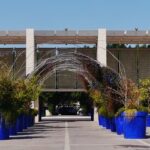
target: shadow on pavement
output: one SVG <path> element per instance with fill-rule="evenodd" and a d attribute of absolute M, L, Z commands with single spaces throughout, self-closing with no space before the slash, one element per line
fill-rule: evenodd
<path fill-rule="evenodd" d="M 47 138 L 43 136 L 13 136 L 9 138 L 11 139 L 9 140 L 14 140 L 15 139 L 19 140 L 26 139 L 38 139 Z"/>
<path fill-rule="evenodd" d="M 49 133 L 54 132 L 59 132 L 57 131 L 63 129 L 63 131 L 66 127 L 65 127 L 65 122 L 63 121 L 51 121 L 45 120 L 47 121 L 43 121 L 36 124 L 32 127 L 30 127 L 27 129 L 26 129 L 22 132 L 17 133 L 17 135 L 16 136 L 12 136 L 11 135 L 10 140 L 16 139 L 20 140 L 18 139 L 27 139 L 42 138 L 46 138 L 44 134 L 44 136 L 38 136 L 39 133 L 39 135 L 41 134 L 49 132 Z M 69 126 L 71 127 L 67 127 L 67 128 L 79 128 L 79 126 Z M 61 122 L 64 122 L 64 124 L 61 124 L 61 126 L 58 126 L 58 124 L 56 124 Z M 67 121 L 70 122 L 75 122 L 73 121 Z"/>

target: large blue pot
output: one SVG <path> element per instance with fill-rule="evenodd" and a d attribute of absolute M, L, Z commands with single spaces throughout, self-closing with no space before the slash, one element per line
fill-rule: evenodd
<path fill-rule="evenodd" d="M 16 122 L 12 124 L 9 126 L 9 134 L 12 135 L 16 135 L 17 134 L 16 123 Z"/>
<path fill-rule="evenodd" d="M 32 127 L 34 124 L 34 117 L 32 115 L 28 115 L 28 127 Z"/>
<path fill-rule="evenodd" d="M 104 125 L 103 124 L 103 116 L 102 115 L 98 115 L 98 121 L 100 126 Z"/>
<path fill-rule="evenodd" d="M 32 116 L 30 114 L 28 117 L 28 127 L 31 127 L 32 125 Z"/>
<path fill-rule="evenodd" d="M 110 121 L 110 128 L 112 132 L 116 132 L 116 129 L 115 118 L 111 118 Z"/>
<path fill-rule="evenodd" d="M 148 114 L 146 118 L 146 126 L 149 127 L 150 127 L 150 114 Z"/>
<path fill-rule="evenodd" d="M 27 125 L 28 128 L 30 125 L 30 118 L 28 114 L 26 117 Z"/>
<path fill-rule="evenodd" d="M 0 140 L 4 140 L 9 139 L 9 129 L 7 125 L 6 124 L 4 119 L 0 118 Z"/>
<path fill-rule="evenodd" d="M 35 116 L 32 116 L 31 119 L 31 125 L 34 126 L 35 122 Z"/>
<path fill-rule="evenodd" d="M 27 129 L 28 125 L 28 120 L 27 115 L 23 115 L 23 129 Z"/>
<path fill-rule="evenodd" d="M 23 115 L 19 115 L 16 122 L 16 131 L 18 132 L 22 132 L 23 130 Z"/>
<path fill-rule="evenodd" d="M 123 134 L 123 127 L 124 119 L 123 114 L 120 114 L 119 116 L 115 118 L 116 130 L 117 134 L 119 135 Z"/>
<path fill-rule="evenodd" d="M 107 123 L 106 119 L 107 120 L 105 116 L 102 116 L 102 126 L 105 127 L 106 127 L 106 121 Z"/>
<path fill-rule="evenodd" d="M 127 117 L 125 116 L 125 112 L 124 115 L 124 137 L 130 139 L 142 139 L 146 137 L 146 119 L 147 113 L 145 112 L 137 112 L 137 113 L 133 115 L 135 116 Z"/>
<path fill-rule="evenodd" d="M 110 119 L 111 121 L 111 119 L 107 117 L 105 118 L 106 120 L 106 129 L 110 129 L 110 128 L 111 124 L 110 126 L 111 122 Z"/>

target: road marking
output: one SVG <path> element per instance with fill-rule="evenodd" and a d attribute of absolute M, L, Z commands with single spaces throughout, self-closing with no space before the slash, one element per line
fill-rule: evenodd
<path fill-rule="evenodd" d="M 142 140 L 138 140 L 139 142 L 145 145 L 150 147 L 150 144 Z"/>
<path fill-rule="evenodd" d="M 65 143 L 64 150 L 70 150 L 70 144 L 69 135 L 68 126 L 68 122 L 65 122 Z"/>

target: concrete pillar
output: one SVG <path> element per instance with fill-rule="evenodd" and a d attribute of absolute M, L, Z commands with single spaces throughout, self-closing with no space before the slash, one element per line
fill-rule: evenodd
<path fill-rule="evenodd" d="M 38 110 L 38 114 L 39 115 L 35 116 L 35 123 L 37 123 L 41 120 L 40 111 L 39 98 L 35 101 L 34 102 L 34 108 Z"/>
<path fill-rule="evenodd" d="M 97 61 L 99 61 L 102 65 L 107 66 L 107 49 L 106 34 L 106 29 L 98 29 L 98 34 L 97 49 Z M 98 122 L 98 114 L 96 106 L 94 109 L 94 121 Z"/>
<path fill-rule="evenodd" d="M 30 74 L 33 70 L 34 72 L 35 62 L 35 44 L 34 33 L 34 29 L 26 29 L 26 75 Z"/>
<path fill-rule="evenodd" d="M 97 122 L 98 122 L 98 114 L 97 109 L 98 108 L 94 107 L 94 121 Z"/>
<path fill-rule="evenodd" d="M 105 66 L 107 66 L 107 51 L 106 47 L 107 49 L 106 35 L 106 29 L 98 29 L 98 34 L 97 49 L 97 59 L 99 62 Z"/>
<path fill-rule="evenodd" d="M 30 74 L 33 70 L 34 72 L 35 64 L 35 59 L 36 61 L 35 54 L 35 40 L 34 33 L 34 29 L 26 29 L 26 75 Z M 34 102 L 33 100 L 32 105 L 31 107 L 33 108 L 37 108 L 35 109 L 39 110 L 39 100 L 37 100 Z M 36 116 L 35 121 L 38 122 L 39 122 L 39 116 L 40 115 Z"/>

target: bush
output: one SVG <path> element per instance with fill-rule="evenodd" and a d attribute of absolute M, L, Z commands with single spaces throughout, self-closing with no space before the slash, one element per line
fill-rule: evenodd
<path fill-rule="evenodd" d="M 6 120 L 4 121 L 8 124 L 12 122 L 16 119 L 17 115 L 17 108 L 16 110 L 17 102 L 15 98 L 14 99 L 15 92 L 15 88 L 14 83 L 9 73 L 9 70 L 6 68 L 0 68 L 0 113 L 2 118 Z"/>
<path fill-rule="evenodd" d="M 119 109 L 118 110 L 115 115 L 117 117 L 123 112 L 126 110 L 124 109 L 126 108 L 122 107 Z"/>
<path fill-rule="evenodd" d="M 98 110 L 98 114 L 102 115 L 103 116 L 107 117 L 108 115 L 107 109 L 103 106 L 101 106 Z"/>
<path fill-rule="evenodd" d="M 15 91 L 16 91 L 14 96 L 17 102 L 18 106 L 17 109 L 18 107 L 18 113 L 23 113 L 28 114 L 30 110 L 31 106 L 31 102 L 37 100 L 38 96 L 39 96 L 41 87 L 39 86 L 35 77 L 33 77 L 29 79 L 26 79 L 22 80 L 24 79 L 16 80 L 15 83 Z"/>
<path fill-rule="evenodd" d="M 150 78 L 146 79 L 140 80 L 139 91 L 140 89 L 140 100 L 141 104 L 147 107 L 149 107 L 150 103 Z"/>
<path fill-rule="evenodd" d="M 10 70 L 10 69 L 4 66 L 3 68 L 1 65 L 0 70 L 0 117 L 1 117 L 6 120 L 4 121 L 8 124 L 10 124 L 14 122 L 19 114 L 23 113 L 28 114 L 32 112 L 32 114 L 37 114 L 36 110 L 32 110 L 31 112 L 31 101 L 33 101 L 37 99 L 40 93 L 40 90 L 41 88 L 37 82 L 37 78 L 35 77 L 33 77 L 29 79 L 18 79 L 14 80 L 11 75 Z"/>

